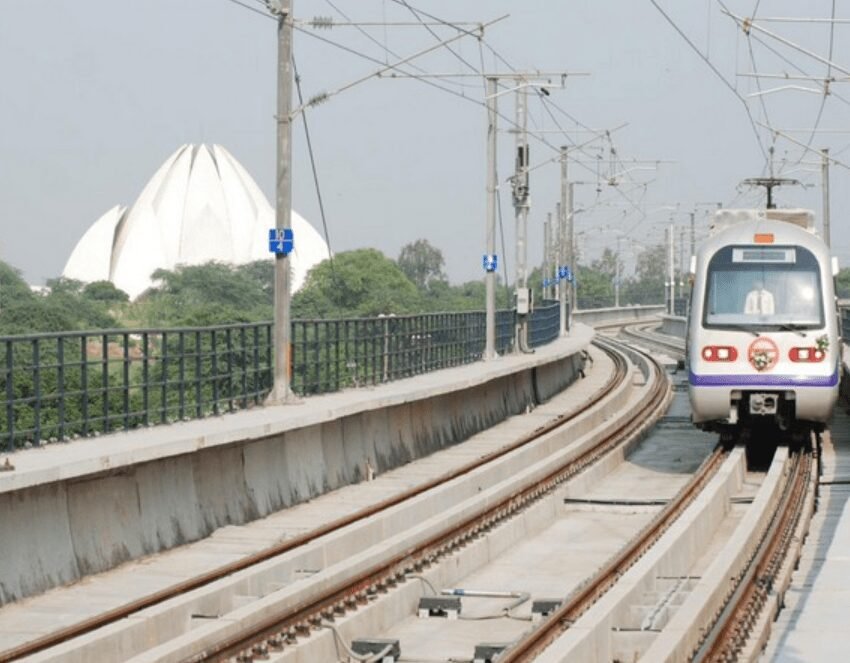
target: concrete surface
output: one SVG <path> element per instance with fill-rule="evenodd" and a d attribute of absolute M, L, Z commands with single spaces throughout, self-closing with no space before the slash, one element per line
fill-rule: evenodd
<path fill-rule="evenodd" d="M 763 659 L 784 663 L 805 663 L 846 660 L 850 649 L 850 629 L 848 625 L 848 610 L 850 606 L 850 417 L 840 406 L 830 425 L 830 441 L 823 447 L 823 465 L 817 506 L 803 550 L 799 565 L 785 594 L 785 608 L 779 613 Z"/>
<path fill-rule="evenodd" d="M 662 322 L 660 331 L 665 334 L 684 339 L 686 335 L 687 322 L 687 318 L 681 316 L 661 315 L 660 317 Z"/>
<path fill-rule="evenodd" d="M 628 324 L 662 314 L 666 308 L 662 305 L 656 306 L 633 306 L 614 308 L 616 307 L 573 311 L 572 316 L 573 322 L 592 326 L 602 324 L 609 325 L 617 323 Z"/>
<path fill-rule="evenodd" d="M 552 396 L 577 378 L 584 362 L 581 352 L 588 347 L 594 330 L 578 324 L 570 336 L 538 349 L 533 355 L 512 356 L 431 373 L 369 389 L 352 390 L 306 399 L 301 404 L 260 408 L 224 416 L 20 451 L 11 457 L 15 471 L 0 473 L 0 560 L 0 605 L 113 567 L 128 560 L 202 538 L 221 526 L 243 523 L 360 480 L 371 470 L 378 474 L 458 442 Z"/>
<path fill-rule="evenodd" d="M 512 484 L 530 472 L 535 478 L 550 472 L 551 457 L 571 458 L 605 434 L 598 427 L 603 419 L 613 425 L 626 415 L 628 402 L 642 399 L 628 380 L 616 390 L 617 395 L 609 410 L 588 411 L 583 406 L 604 384 L 613 366 L 609 358 L 594 348 L 595 359 L 585 379 L 529 413 L 511 419 L 464 442 L 381 475 L 371 482 L 351 485 L 246 525 L 220 529 L 207 539 L 125 565 L 72 586 L 18 602 L 0 610 L 0 634 L 6 648 L 21 640 L 20 625 L 28 616 L 56 610 L 82 619 L 103 605 L 89 606 L 88 597 L 102 596 L 116 606 L 214 567 L 247 547 L 264 548 L 270 535 L 282 540 L 345 515 L 366 504 L 388 498 L 403 489 L 439 475 L 502 446 L 568 411 L 580 411 L 575 420 L 486 466 L 375 516 L 323 537 L 306 546 L 139 613 L 72 643 L 67 643 L 35 657 L 33 661 L 124 661 L 132 655 L 162 645 L 142 656 L 178 660 L 195 645 L 196 636 L 212 636 L 236 627 L 235 618 L 251 620 L 268 611 L 305 599 L 316 587 L 352 573 L 353 568 L 375 563 L 395 550 L 409 550 L 417 533 L 440 528 L 479 505 L 489 504 L 495 495 L 517 490 Z M 39 629 L 50 630 L 49 619 L 32 621 Z"/>

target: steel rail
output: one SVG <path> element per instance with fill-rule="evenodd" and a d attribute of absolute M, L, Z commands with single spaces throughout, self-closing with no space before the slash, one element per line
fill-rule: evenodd
<path fill-rule="evenodd" d="M 620 578 L 664 533 L 689 506 L 715 474 L 729 451 L 718 445 L 713 452 L 701 465 L 689 481 L 665 507 L 622 549 L 576 591 L 536 629 L 528 633 L 499 658 L 500 663 L 515 663 L 532 660 L 573 624 L 589 607 L 618 582 Z"/>
<path fill-rule="evenodd" d="M 433 489 L 438 486 L 468 474 L 528 444 L 576 418 L 587 408 L 597 405 L 624 379 L 626 371 L 624 360 L 614 352 L 595 343 L 612 358 L 615 364 L 615 371 L 602 387 L 579 409 L 559 415 L 531 432 L 502 447 L 459 467 L 388 498 L 290 539 L 283 541 L 240 559 L 84 620 L 0 653 L 0 663 L 5 663 L 32 655 L 126 618 L 137 612 L 210 584 L 225 577 L 306 545 L 337 530 L 364 520 Z"/>
<path fill-rule="evenodd" d="M 388 586 L 402 581 L 407 574 L 417 572 L 515 514 L 528 504 L 541 498 L 615 448 L 632 438 L 667 402 L 669 383 L 664 372 L 652 358 L 646 356 L 657 376 L 651 396 L 644 400 L 635 415 L 578 457 L 554 469 L 541 480 L 518 490 L 478 514 L 472 514 L 462 522 L 402 553 L 384 561 L 324 592 L 287 609 L 286 613 L 269 616 L 243 632 L 206 647 L 203 651 L 183 659 L 183 663 L 198 663 L 202 661 L 226 661 L 234 657 L 241 661 L 251 661 L 254 653 L 283 648 L 285 643 L 293 643 L 299 634 L 307 634 L 321 623 L 323 618 L 342 613 Z M 609 341 L 596 344 L 612 356 L 625 374 L 625 359 L 614 352 Z"/>
<path fill-rule="evenodd" d="M 805 503 L 806 491 L 814 465 L 812 453 L 798 452 L 794 456 L 791 474 L 785 485 L 782 496 L 775 509 L 770 522 L 749 565 L 714 624 L 706 632 L 706 636 L 692 660 L 718 662 L 736 660 L 759 616 L 790 546 Z"/>
<path fill-rule="evenodd" d="M 685 351 L 685 341 L 683 338 L 680 344 L 661 337 L 661 335 L 648 330 L 646 325 L 632 325 L 623 327 L 622 331 L 625 336 L 633 338 L 648 344 L 666 349 L 672 351 L 678 355 L 684 355 Z"/>

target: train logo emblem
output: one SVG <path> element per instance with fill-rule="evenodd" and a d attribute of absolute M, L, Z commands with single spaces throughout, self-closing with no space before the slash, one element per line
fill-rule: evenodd
<path fill-rule="evenodd" d="M 772 339 L 765 337 L 757 337 L 750 345 L 748 349 L 748 359 L 752 366 L 758 371 L 765 371 L 773 368 L 779 356 L 778 348 L 776 344 Z"/>

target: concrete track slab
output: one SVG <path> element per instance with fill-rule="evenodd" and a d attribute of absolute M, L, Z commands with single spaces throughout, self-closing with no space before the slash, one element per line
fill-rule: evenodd
<path fill-rule="evenodd" d="M 109 571 L 89 577 L 72 585 L 51 590 L 40 596 L 30 597 L 0 608 L 0 630 L 5 648 L 18 645 L 57 628 L 58 622 L 30 624 L 26 617 L 38 613 L 42 604 L 56 605 L 77 621 L 148 595 L 189 577 L 212 570 L 245 554 L 262 550 L 274 541 L 292 537 L 357 510 L 360 506 L 387 498 L 404 489 L 444 473 L 532 431 L 554 416 L 581 406 L 606 382 L 612 364 L 602 352 L 592 349 L 595 362 L 587 370 L 587 377 L 551 399 L 546 405 L 547 417 L 542 408 L 535 409 L 531 416 L 521 415 L 509 419 L 457 445 L 377 476 L 372 482 L 350 485 L 244 525 L 222 527 L 209 538 L 168 551 L 129 562 Z M 95 605 L 88 600 L 90 596 L 106 597 Z M 436 389 L 440 382 L 433 376 L 426 376 Z"/>
<path fill-rule="evenodd" d="M 827 485 L 831 481 L 850 479 L 850 416 L 839 406 L 830 425 L 830 439 L 824 444 L 821 483 L 817 506 L 799 563 L 785 597 L 785 608 L 779 613 L 763 659 L 785 663 L 793 663 L 846 660 L 850 645 L 850 632 L 847 615 L 850 608 L 850 485 Z"/>
<path fill-rule="evenodd" d="M 604 500 L 626 498 L 637 501 L 671 497 L 690 477 L 714 445 L 716 437 L 696 432 L 689 426 L 686 434 L 673 434 L 662 426 L 650 434 L 625 460 L 588 489 L 578 492 L 567 485 L 555 498 L 561 503 L 565 496 L 601 502 L 591 511 L 569 502 L 560 505 L 547 523 L 534 533 L 467 575 L 456 586 L 467 591 L 481 590 L 529 593 L 533 599 L 565 597 L 573 591 L 661 509 L 660 505 L 643 508 L 605 505 Z M 531 626 L 528 622 L 504 617 L 479 621 L 423 619 L 412 615 L 402 619 L 392 628 L 369 636 L 399 638 L 404 661 L 470 660 L 475 645 L 484 642 L 511 642 Z M 511 600 L 462 597 L 462 613 L 468 617 L 499 613 Z M 531 602 L 527 602 L 511 612 L 519 619 L 530 616 Z"/>

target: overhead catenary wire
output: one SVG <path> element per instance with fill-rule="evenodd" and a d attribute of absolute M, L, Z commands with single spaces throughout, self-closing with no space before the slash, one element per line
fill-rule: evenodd
<path fill-rule="evenodd" d="M 649 0 L 651 3 L 671 26 L 685 41 L 689 46 L 705 63 L 711 70 L 734 95 L 743 105 L 754 133 L 764 160 L 768 161 L 768 154 L 763 142 L 748 104 L 746 100 L 707 57 L 704 55 L 688 36 L 673 20 L 665 10 L 660 6 L 656 0 Z"/>
<path fill-rule="evenodd" d="M 417 20 L 433 37 L 439 41 L 442 41 L 439 35 L 428 25 L 423 21 L 419 11 L 411 6 L 406 0 L 392 0 L 395 2 L 403 6 L 409 10 Z M 480 71 L 467 60 L 448 45 L 445 45 L 446 50 L 467 67 L 474 72 L 483 74 L 483 70 Z"/>
<path fill-rule="evenodd" d="M 317 198 L 326 244 L 328 248 L 328 258 L 330 262 L 332 282 L 336 283 L 336 277 L 334 263 L 325 210 L 313 149 L 306 112 L 301 114 L 301 118 L 304 128 L 306 141 Z M 293 53 L 292 59 L 294 78 L 299 103 L 303 103 L 303 98 L 301 86 L 301 78 L 299 74 L 294 54 Z"/>
<path fill-rule="evenodd" d="M 806 143 L 807 147 L 811 147 L 821 120 L 829 93 L 829 80 L 832 74 L 832 66 L 834 42 L 835 23 L 831 21 L 830 27 L 827 58 L 830 62 L 827 66 L 826 78 L 823 84 L 823 95 L 821 101 L 811 133 Z M 831 9 L 831 18 L 834 22 L 836 7 L 836 1 L 832 0 Z M 805 151 L 797 162 L 797 165 L 805 157 Z"/>
<path fill-rule="evenodd" d="M 358 57 L 374 63 L 382 68 L 377 71 L 397 70 L 435 88 L 481 106 L 485 105 L 484 101 L 480 101 L 422 77 L 418 77 L 415 73 L 409 73 L 402 65 L 415 68 L 409 61 L 426 52 L 418 53 L 394 63 L 388 63 L 364 53 L 346 45 L 316 34 L 297 25 L 292 26 L 301 33 L 340 49 Z M 479 51 L 482 62 L 482 66 L 480 70 L 464 60 L 467 66 L 477 73 L 483 73 L 483 48 L 487 48 L 495 58 L 513 70 L 513 66 L 495 49 L 483 39 L 480 23 L 478 31 L 469 30 L 417 9 L 404 0 L 391 0 L 404 7 L 409 11 L 413 12 L 419 22 L 423 24 L 422 15 L 441 24 L 454 29 L 460 34 L 475 36 L 479 43 Z M 552 113 L 552 108 L 567 117 L 582 127 L 589 128 L 552 101 L 541 96 L 545 111 L 573 145 L 577 149 L 585 154 L 584 147 L 594 140 L 578 146 L 575 143 L 557 122 Z M 303 94 L 299 97 L 300 107 L 296 112 L 302 111 L 309 106 L 314 105 L 355 85 L 375 77 L 377 73 L 373 73 L 346 85 L 332 93 L 318 95 L 304 103 Z M 235 4 L 274 21 L 278 20 L 271 15 L 248 5 L 238 0 L 230 0 Z M 538 135 L 531 134 L 531 138 L 557 153 L 561 149 Z M 499 113 L 499 117 L 511 126 L 516 126 L 516 122 L 511 118 Z M 425 52 L 444 47 L 445 43 L 441 42 Z M 504 229 L 500 214 L 503 250 L 504 256 Z M 593 169 L 577 161 L 579 166 L 592 172 Z M 629 199 L 622 191 L 618 190 L 616 195 Z M 264 0 L 255 0 L 260 5 L 266 7 Z M 323 224 L 327 223 L 323 214 Z M 638 207 L 633 201 L 629 200 L 630 203 Z M 339 9 L 329 1 L 332 7 Z M 431 31 L 438 39 L 440 37 Z M 368 34 L 364 33 L 367 37 L 372 38 Z M 502 265 L 506 267 L 505 260 Z"/>
<path fill-rule="evenodd" d="M 385 20 L 383 24 L 384 32 L 384 43 L 382 43 L 360 25 L 353 23 L 352 19 L 336 4 L 331 0 L 325 0 L 332 8 L 346 20 L 352 23 L 359 33 L 378 46 L 384 51 L 385 58 L 382 62 L 376 59 L 373 61 L 389 65 L 389 56 L 401 59 L 402 56 L 387 46 L 387 29 L 388 25 Z M 450 84 L 459 88 L 463 88 L 467 87 L 464 83 L 447 79 L 442 79 L 444 84 Z M 413 62 L 408 65 L 413 69 L 423 74 L 427 71 Z M 385 1 L 383 7 L 385 8 Z"/>
<path fill-rule="evenodd" d="M 270 14 L 266 11 L 256 8 L 240 0 L 228 0 L 228 1 L 245 9 L 263 17 L 263 18 L 270 19 L 276 22 L 276 19 Z"/>

